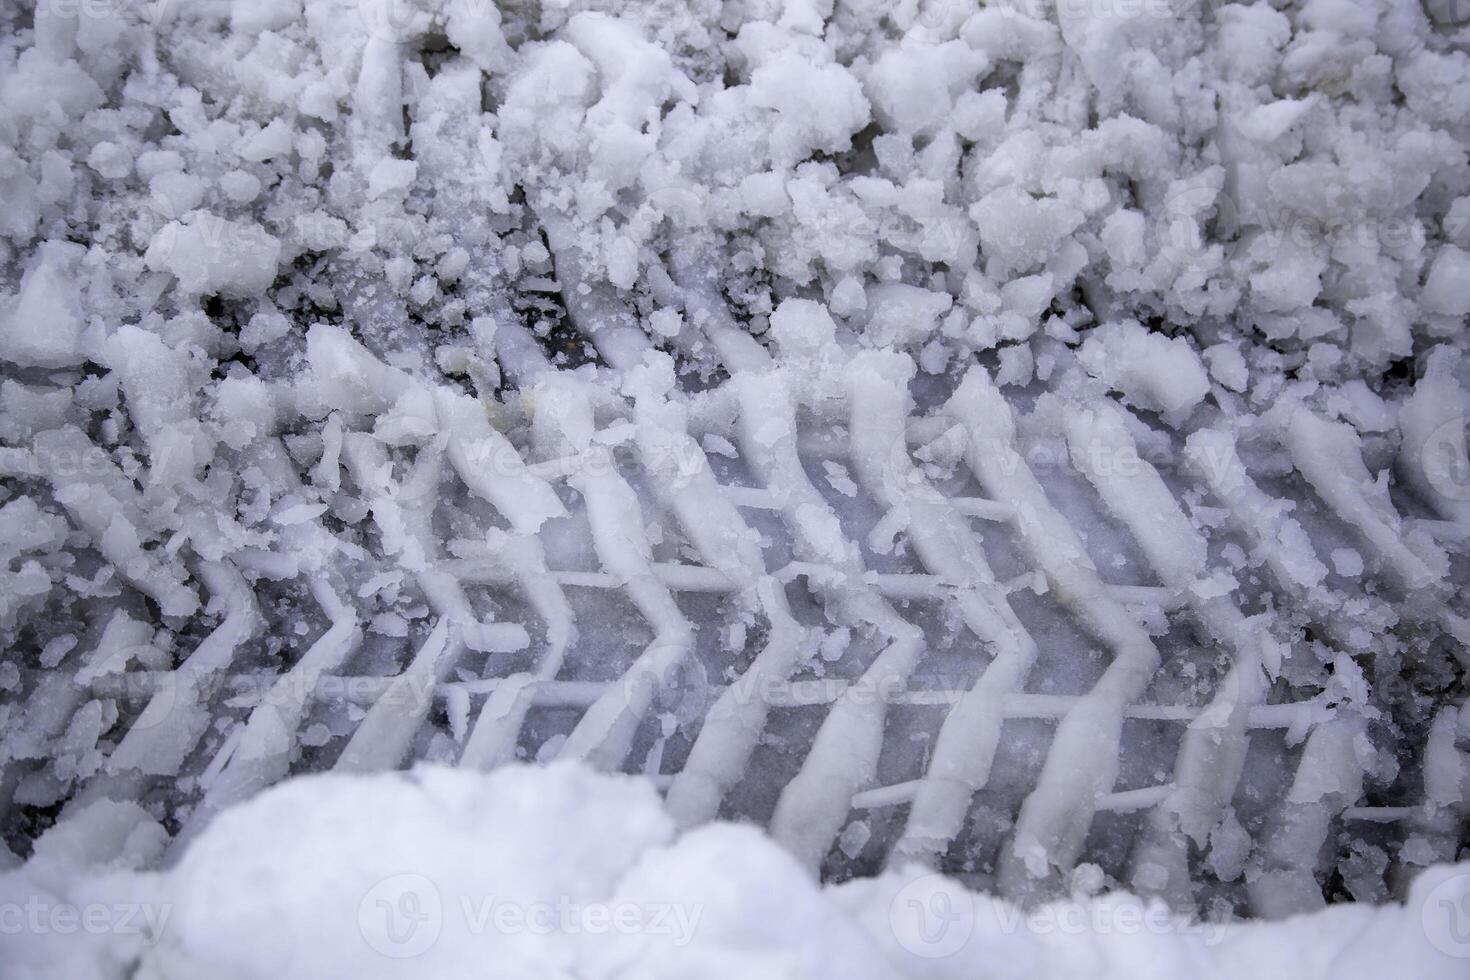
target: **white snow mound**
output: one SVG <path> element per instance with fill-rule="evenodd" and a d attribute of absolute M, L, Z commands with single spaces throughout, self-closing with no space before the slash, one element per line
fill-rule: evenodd
<path fill-rule="evenodd" d="M 370 776 L 314 775 L 291 779 L 220 816 L 168 873 L 62 877 L 69 850 L 97 850 L 82 837 L 50 842 L 26 868 L 0 876 L 0 903 L 44 900 L 57 906 L 142 905 L 138 930 L 73 942 L 46 932 L 5 937 L 13 977 L 125 977 L 135 956 L 145 978 L 469 977 L 771 977 L 921 978 L 1074 976 L 1081 977 L 1461 977 L 1470 949 L 1444 916 L 1470 902 L 1470 865 L 1432 867 L 1415 882 L 1406 905 L 1341 905 L 1276 923 L 1190 923 L 1122 892 L 1087 898 L 1088 874 L 1078 873 L 1074 898 L 1025 911 L 918 867 L 826 888 L 811 880 L 784 850 L 754 828 L 716 822 L 678 837 L 651 784 L 635 777 L 598 774 L 580 764 L 561 763 L 543 768 L 512 766 L 485 773 L 431 766 Z M 119 841 L 122 855 L 147 845 L 151 824 L 141 812 L 91 821 Z M 95 867 L 98 853 L 78 859 Z"/>

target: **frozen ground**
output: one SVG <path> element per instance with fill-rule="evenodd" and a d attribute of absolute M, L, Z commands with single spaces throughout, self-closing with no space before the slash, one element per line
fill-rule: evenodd
<path fill-rule="evenodd" d="M 785 954 L 796 972 L 1135 972 L 1137 956 L 1247 973 L 1279 953 L 1322 972 L 1422 957 L 1424 971 L 1466 965 L 1466 820 L 1470 816 L 1469 581 L 1470 9 L 1460 0 L 870 2 L 359 0 L 26 0 L 0 9 L 0 861 L 0 934 L 43 972 L 175 976 L 397 971 L 454 974 L 453 957 L 491 955 L 442 908 L 443 941 L 410 956 L 346 913 L 387 875 L 425 877 L 441 897 L 657 904 L 678 893 L 709 911 L 673 945 L 648 929 L 585 944 L 499 929 L 495 947 L 579 975 L 747 975 Z M 142 940 L 105 916 L 95 933 L 34 924 L 28 909 L 127 904 L 176 910 Z M 1109 919 L 1127 891 L 1177 917 L 1126 935 Z M 427 895 L 387 885 L 360 901 L 413 923 Z M 1087 927 L 1045 933 L 1013 916 L 1087 895 L 1069 908 Z M 987 917 L 964 948 L 931 943 L 959 907 Z"/>

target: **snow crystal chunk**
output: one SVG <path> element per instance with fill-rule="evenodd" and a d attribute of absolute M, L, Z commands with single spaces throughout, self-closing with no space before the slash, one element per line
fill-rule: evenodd
<path fill-rule="evenodd" d="M 253 162 L 262 162 L 278 157 L 289 155 L 293 148 L 294 132 L 292 127 L 282 120 L 276 119 L 257 132 L 244 139 L 237 149 L 238 154 L 242 159 Z"/>
<path fill-rule="evenodd" d="M 43 668 L 50 669 L 54 668 L 60 663 L 64 656 L 77 646 L 78 640 L 74 634 L 63 634 L 52 639 L 45 644 L 39 659 Z"/>
<path fill-rule="evenodd" d="M 876 117 L 887 128 L 904 134 L 930 132 L 946 120 L 951 108 L 950 83 L 975 74 L 986 63 L 984 56 L 971 50 L 960 41 L 938 46 L 916 43 L 904 43 L 886 50 L 868 72 L 865 87 Z"/>
<path fill-rule="evenodd" d="M 254 351 L 283 337 L 290 331 L 291 326 L 290 321 L 267 303 L 265 308 L 259 309 L 241 331 L 240 340 L 242 348 L 248 352 Z"/>
<path fill-rule="evenodd" d="M 672 96 L 691 101 L 698 99 L 692 83 L 674 68 L 672 59 L 664 48 L 648 41 L 631 21 L 597 12 L 582 12 L 571 18 L 562 32 L 596 67 L 602 77 L 603 97 L 588 118 L 602 122 L 608 118 L 629 127 L 638 127 L 650 111 Z"/>
<path fill-rule="evenodd" d="M 738 458 L 739 453 L 735 445 L 723 437 L 715 433 L 708 433 L 701 439 L 700 444 L 706 453 L 722 456 L 731 459 Z"/>
<path fill-rule="evenodd" d="M 1465 416 L 1467 404 L 1464 391 L 1455 376 L 1461 355 L 1450 347 L 1440 346 L 1429 352 L 1424 376 L 1415 387 L 1411 396 L 1400 405 L 1397 421 L 1403 436 L 1399 452 L 1398 468 L 1412 486 L 1425 496 L 1442 516 L 1452 519 L 1470 516 L 1470 501 L 1466 500 L 1467 461 Z"/>
<path fill-rule="evenodd" d="M 197 208 L 203 199 L 205 187 L 203 179 L 196 176 L 179 172 L 167 172 L 154 177 L 150 182 L 151 201 L 166 218 L 177 218 Z"/>
<path fill-rule="evenodd" d="M 171 221 L 154 236 L 145 255 L 145 261 L 150 269 L 169 272 L 176 276 L 182 289 L 188 293 L 204 295 L 217 293 L 229 296 L 250 297 L 264 291 L 275 278 L 281 243 L 252 220 L 232 221 L 198 209 L 179 221 Z"/>
<path fill-rule="evenodd" d="M 1007 270 L 1024 271 L 1046 261 L 1056 250 L 1062 241 L 1083 223 L 1084 215 L 1074 207 L 1054 198 L 1037 199 L 1018 187 L 1008 186 L 991 192 L 970 207 L 970 214 L 978 226 L 984 255 L 998 260 Z"/>
<path fill-rule="evenodd" d="M 529 633 L 520 625 L 515 623 L 466 623 L 461 626 L 466 645 L 471 649 L 481 652 L 509 653 L 525 649 L 530 645 Z"/>
<path fill-rule="evenodd" d="M 374 414 L 386 411 L 412 383 L 406 375 L 376 359 L 343 328 L 318 323 L 307 332 L 307 348 L 312 392 L 328 407 L 355 413 Z"/>
<path fill-rule="evenodd" d="M 502 69 L 513 56 L 501 27 L 502 19 L 499 9 L 493 3 L 476 3 L 461 2 L 449 4 L 446 35 L 450 43 L 483 70 Z"/>
<path fill-rule="evenodd" d="M 101 176 L 109 180 L 120 180 L 128 176 L 132 170 L 132 161 L 127 149 L 112 142 L 105 141 L 95 144 L 87 158 L 88 166 Z"/>
<path fill-rule="evenodd" d="M 661 308 L 650 315 L 650 325 L 656 334 L 663 337 L 676 337 L 683 327 L 683 320 L 677 310 L 666 308 Z"/>
<path fill-rule="evenodd" d="M 783 301 L 771 315 L 770 324 L 771 333 L 785 356 L 798 359 L 814 358 L 826 347 L 833 343 L 836 326 L 826 308 L 820 304 L 809 300 L 789 299 Z"/>
<path fill-rule="evenodd" d="M 96 646 L 88 655 L 87 662 L 77 671 L 77 682 L 85 684 L 100 676 L 124 672 L 131 660 L 140 659 L 140 653 L 148 647 L 151 631 L 146 624 L 132 619 L 119 609 L 109 619 Z"/>
<path fill-rule="evenodd" d="M 161 174 L 184 170 L 184 160 L 178 152 L 170 150 L 149 150 L 140 154 L 135 164 L 136 171 L 143 180 L 150 181 Z"/>
<path fill-rule="evenodd" d="M 1328 405 L 1361 432 L 1381 432 L 1389 430 L 1395 423 L 1394 415 L 1382 398 L 1370 389 L 1362 379 L 1355 378 L 1344 383 L 1328 401 Z"/>
<path fill-rule="evenodd" d="M 406 619 L 394 612 L 384 612 L 373 616 L 369 623 L 369 627 L 372 631 L 382 635 L 401 638 L 408 635 L 408 625 Z"/>
<path fill-rule="evenodd" d="M 344 246 L 350 238 L 350 230 L 346 222 L 319 209 L 308 214 L 296 216 L 295 226 L 303 244 L 312 251 L 323 251 Z"/>
<path fill-rule="evenodd" d="M 851 479 L 848 469 L 843 464 L 830 460 L 823 460 L 823 466 L 827 481 L 835 491 L 847 497 L 856 497 L 858 490 L 856 483 Z"/>
<path fill-rule="evenodd" d="M 469 266 L 470 258 L 469 252 L 462 247 L 456 246 L 446 252 L 440 259 L 435 268 L 436 275 L 443 281 L 450 282 L 458 280 Z"/>
<path fill-rule="evenodd" d="M 1470 246 L 1470 196 L 1463 196 L 1456 199 L 1450 207 L 1443 220 L 1444 234 L 1453 242 L 1462 247 Z"/>
<path fill-rule="evenodd" d="M 261 184 L 258 178 L 242 170 L 234 170 L 225 173 L 219 177 L 218 182 L 220 188 L 227 198 L 236 203 L 248 203 L 256 199 L 261 189 Z"/>
<path fill-rule="evenodd" d="M 18 296 L 0 302 L 0 358 L 20 366 L 54 368 L 79 364 L 86 358 L 80 346 L 84 323 L 75 277 L 77 264 L 86 251 L 80 244 L 48 240 L 39 248 L 35 259 L 22 278 Z"/>
<path fill-rule="evenodd" d="M 1242 133 L 1256 142 L 1266 143 L 1276 140 L 1302 119 L 1314 103 L 1309 99 L 1284 99 L 1253 108 L 1237 121 Z"/>
<path fill-rule="evenodd" d="M 210 460 L 214 441 L 206 436 L 193 408 L 194 394 L 199 388 L 201 368 L 184 350 L 171 348 L 154 332 L 129 324 L 119 328 L 106 342 L 103 359 L 120 377 L 135 425 L 147 441 L 152 459 L 150 472 L 153 480 L 169 483 L 182 479 Z"/>
<path fill-rule="evenodd" d="M 1240 392 L 1245 391 L 1249 378 L 1248 368 L 1243 355 L 1230 344 L 1224 342 L 1207 347 L 1202 353 L 1205 361 L 1208 365 L 1210 376 L 1229 390 Z"/>
<path fill-rule="evenodd" d="M 1251 275 L 1249 281 L 1255 302 L 1264 310 L 1286 312 L 1311 306 L 1321 291 L 1321 276 L 1327 266 L 1327 259 L 1315 251 L 1284 238 L 1268 246 L 1263 242 L 1263 248 L 1269 251 L 1269 266 Z"/>
<path fill-rule="evenodd" d="M 1331 557 L 1334 569 L 1339 575 L 1352 578 L 1360 576 L 1365 568 L 1361 555 L 1355 550 L 1350 548 L 1340 548 L 1332 550 Z"/>
<path fill-rule="evenodd" d="M 390 445 L 422 445 L 437 433 L 439 425 L 433 394 L 425 387 L 415 386 L 406 389 L 387 412 L 378 415 L 373 430 L 374 437 Z"/>
<path fill-rule="evenodd" d="M 638 268 L 638 246 L 630 239 L 625 236 L 616 236 L 608 245 L 606 261 L 608 280 L 621 289 L 630 289 L 637 280 Z"/>
<path fill-rule="evenodd" d="M 325 504 L 299 504 L 284 509 L 275 515 L 273 519 L 275 523 L 281 526 L 288 526 L 305 523 L 316 519 L 326 512 L 329 507 Z"/>
<path fill-rule="evenodd" d="M 264 31 L 281 29 L 300 19 L 302 15 L 302 0 L 233 0 L 230 12 L 231 25 L 235 30 L 250 34 L 257 34 Z"/>
<path fill-rule="evenodd" d="M 1120 268 L 1137 268 L 1143 265 L 1147 257 L 1145 239 L 1147 221 L 1143 213 L 1122 207 L 1108 215 L 1104 222 L 1100 238 L 1113 264 Z"/>
<path fill-rule="evenodd" d="M 1209 393 L 1209 383 L 1198 355 L 1184 338 L 1170 338 L 1149 331 L 1134 320 L 1105 324 L 1091 332 L 1078 353 L 1078 359 L 1090 374 L 1124 395 L 1128 402 L 1137 407 L 1161 412 L 1173 422 L 1182 421 Z"/>
<path fill-rule="evenodd" d="M 968 91 L 963 93 L 955 100 L 949 121 L 960 136 L 973 142 L 979 142 L 1001 132 L 1004 127 L 1006 107 L 1006 100 L 1003 91 L 990 89 L 982 92 Z"/>
<path fill-rule="evenodd" d="M 331 730 L 324 724 L 317 722 L 307 726 L 302 730 L 300 741 L 303 746 L 314 748 L 326 745 L 331 741 L 332 735 Z"/>
<path fill-rule="evenodd" d="M 1015 313 L 1034 326 L 1035 322 L 1050 305 L 1055 294 L 1054 278 L 1049 272 L 1036 275 L 1019 277 L 1006 282 L 1001 288 L 1001 295 L 1005 310 L 1010 313 Z"/>
<path fill-rule="evenodd" d="M 1449 316 L 1462 317 L 1470 313 L 1470 252 L 1453 245 L 1446 245 L 1438 251 L 1420 296 L 1425 308 L 1432 312 Z"/>
<path fill-rule="evenodd" d="M 748 175 L 743 178 L 739 186 L 744 211 L 752 216 L 769 217 L 777 217 L 786 212 L 790 206 L 790 201 L 785 188 L 785 179 L 782 174 L 770 171 Z"/>
<path fill-rule="evenodd" d="M 1303 24 L 1315 30 L 1330 31 L 1345 35 L 1363 37 L 1371 36 L 1377 24 L 1377 8 L 1373 5 L 1364 5 L 1352 0 L 1307 0 L 1298 16 Z"/>
<path fill-rule="evenodd" d="M 854 275 L 841 278 L 832 290 L 830 306 L 833 312 L 840 316 L 849 316 L 864 310 L 867 304 L 866 293 L 859 278 Z"/>
<path fill-rule="evenodd" d="M 772 152 L 781 161 L 791 164 L 815 151 L 837 152 L 849 149 L 851 136 L 869 122 L 869 105 L 858 82 L 846 68 L 836 64 L 816 65 L 789 51 L 753 72 L 750 85 L 750 102 L 757 107 L 774 110 L 776 117 L 770 136 Z"/>
<path fill-rule="evenodd" d="M 252 441 L 274 431 L 276 426 L 276 412 L 268 386 L 258 378 L 247 376 L 222 379 L 216 387 L 213 414 L 220 437 L 235 449 L 242 449 Z"/>
<path fill-rule="evenodd" d="M 848 859 L 853 859 L 860 855 L 873 836 L 870 824 L 865 820 L 854 820 L 844 828 L 838 839 L 838 847 Z"/>
<path fill-rule="evenodd" d="M 1245 869 L 1252 847 L 1250 835 L 1239 822 L 1232 809 L 1227 811 L 1221 823 L 1211 831 L 1209 839 L 1210 847 L 1208 858 L 1209 866 L 1222 881 L 1235 880 Z"/>
<path fill-rule="evenodd" d="M 879 345 L 894 344 L 904 346 L 922 343 L 937 331 L 939 319 L 954 304 L 950 294 L 936 292 L 903 283 L 873 283 L 866 289 L 867 333 L 873 343 Z"/>
<path fill-rule="evenodd" d="M 1034 364 L 1033 353 L 1028 345 L 1008 345 L 999 348 L 1000 368 L 996 376 L 996 384 L 1001 387 L 1016 385 L 1027 385 L 1032 379 Z"/>
<path fill-rule="evenodd" d="M 495 135 L 506 153 L 542 147 L 549 151 L 573 154 L 580 148 L 585 135 L 584 108 L 591 99 L 595 68 L 572 44 L 557 41 L 539 47 L 521 57 L 500 112 L 500 131 Z"/>
<path fill-rule="evenodd" d="M 368 195 L 369 199 L 376 199 L 405 190 L 411 186 L 416 178 L 418 167 L 414 161 L 385 157 L 374 165 L 369 180 Z"/>

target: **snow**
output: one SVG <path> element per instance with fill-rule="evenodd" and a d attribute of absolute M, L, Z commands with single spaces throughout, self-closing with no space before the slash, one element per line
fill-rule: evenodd
<path fill-rule="evenodd" d="M 1470 312 L 1470 289 L 1465 286 L 1470 280 L 1470 253 L 1454 245 L 1446 245 L 1437 253 L 1429 271 L 1422 296 L 1425 307 L 1431 312 L 1448 316 L 1463 317 Z"/>
<path fill-rule="evenodd" d="M 412 185 L 417 173 L 417 165 L 412 161 L 384 158 L 376 163 L 370 175 L 367 195 L 369 199 L 376 199 L 392 193 L 404 191 Z"/>
<path fill-rule="evenodd" d="M 1352 548 L 1342 548 L 1333 550 L 1331 557 L 1334 568 L 1339 575 L 1354 577 L 1361 575 L 1364 567 L 1361 555 Z"/>
<path fill-rule="evenodd" d="M 929 133 L 948 120 L 952 110 L 951 97 L 964 91 L 968 82 L 986 66 L 985 56 L 955 39 L 942 45 L 903 43 L 885 52 L 872 67 L 867 77 L 866 88 L 877 118 L 888 128 L 903 133 Z"/>
<path fill-rule="evenodd" d="M 1238 392 L 1245 392 L 1249 381 L 1249 368 L 1243 356 L 1237 349 L 1226 343 L 1219 343 L 1206 348 L 1201 354 L 1208 366 L 1210 376 L 1230 390 Z"/>
<path fill-rule="evenodd" d="M 22 277 L 18 295 L 0 299 L 0 358 L 22 367 L 58 367 L 76 365 L 86 358 L 81 343 L 85 323 L 75 284 L 76 267 L 86 249 L 71 242 L 50 241 L 40 246 L 32 263 Z"/>
<path fill-rule="evenodd" d="M 916 866 L 841 885 L 818 886 L 774 843 L 750 826 L 714 823 L 680 835 L 647 782 L 562 763 L 543 768 L 511 766 L 486 774 L 431 766 L 366 776 L 324 775 L 295 779 L 223 814 L 166 873 L 139 873 L 135 868 L 159 843 L 161 829 L 134 805 L 98 804 L 70 834 L 48 834 L 25 869 L 0 873 L 0 900 L 48 917 L 57 910 L 94 908 L 99 929 L 25 931 L 6 939 L 12 976 L 122 977 L 136 957 L 142 976 L 315 977 L 575 976 L 726 977 L 753 975 L 944 978 L 968 976 L 1247 977 L 1280 970 L 1303 978 L 1408 975 L 1425 978 L 1462 976 L 1464 940 L 1439 913 L 1470 896 L 1470 865 L 1423 869 L 1404 905 L 1337 907 L 1275 923 L 1183 920 L 1122 892 L 1090 897 L 1086 873 L 1072 898 L 1024 910 Z M 57 890 L 57 876 L 82 867 L 94 869 Z M 119 895 L 130 895 L 137 906 L 122 923 Z"/>
<path fill-rule="evenodd" d="M 104 925 L 64 947 L 59 928 L 20 930 L 23 969 L 70 975 L 915 975 L 1450 972 L 1462 949 L 1470 712 L 1461 702 L 1469 663 L 1470 419 L 1470 16 L 1452 0 L 1280 0 L 1218 4 L 594 0 L 218 0 L 197 4 L 26 0 L 0 7 L 0 868 L 0 934 L 15 904 L 102 910 Z M 689 914 L 662 932 L 591 928 L 659 903 Z M 515 928 L 469 928 L 464 897 L 511 902 Z M 566 899 L 580 911 L 545 934 L 527 926 L 526 907 Z M 435 904 L 433 941 L 408 953 L 396 937 Z M 126 903 L 151 903 L 151 934 L 109 920 Z"/>
<path fill-rule="evenodd" d="M 950 309 L 952 302 L 951 296 L 902 283 L 874 283 L 867 288 L 864 309 L 866 316 L 866 331 L 874 343 L 881 345 L 909 346 L 932 335 L 936 330 L 940 317 Z"/>
<path fill-rule="evenodd" d="M 1104 324 L 1090 333 L 1077 354 L 1080 364 L 1109 387 L 1122 393 L 1129 404 L 1143 409 L 1159 411 L 1176 423 L 1183 420 L 1208 394 L 1208 381 L 1199 356 L 1183 338 L 1171 338 L 1149 332 L 1135 321 Z"/>
<path fill-rule="evenodd" d="M 230 7 L 230 23 L 236 30 L 252 34 L 284 28 L 301 15 L 302 9 L 301 0 L 232 0 Z"/>
<path fill-rule="evenodd" d="M 230 296 L 254 296 L 274 280 L 281 243 L 254 221 L 233 221 L 203 210 L 194 210 L 177 221 L 171 221 L 160 229 L 149 244 L 143 260 L 150 269 L 172 273 L 178 279 L 181 290 L 195 294 L 222 294 Z"/>
<path fill-rule="evenodd" d="M 815 150 L 837 151 L 849 148 L 852 135 L 867 124 L 871 112 L 857 80 L 842 66 L 833 64 L 814 64 L 791 53 L 784 53 L 757 67 L 751 77 L 749 99 L 752 106 L 773 111 L 771 138 L 773 158 L 788 165 L 805 157 Z"/>
<path fill-rule="evenodd" d="M 1027 272 L 1052 256 L 1069 234 L 1082 224 L 1084 216 L 1078 209 L 1053 198 L 1035 198 L 1016 187 L 1004 187 L 991 192 L 972 205 L 970 213 L 976 224 L 985 250 L 999 265 L 995 272 L 999 277 L 1009 272 Z"/>

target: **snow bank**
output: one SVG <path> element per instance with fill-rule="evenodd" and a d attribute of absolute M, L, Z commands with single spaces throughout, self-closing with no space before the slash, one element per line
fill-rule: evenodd
<path fill-rule="evenodd" d="M 754 828 L 716 822 L 678 837 L 653 788 L 640 778 L 597 774 L 578 763 L 543 768 L 509 767 L 488 774 L 434 767 L 368 776 L 316 775 L 292 779 L 221 815 L 172 870 L 157 875 L 126 872 L 159 840 L 160 829 L 134 805 L 106 804 L 88 822 L 90 833 L 43 840 L 29 865 L 0 876 L 7 977 L 122 977 L 136 960 L 141 978 L 246 980 L 323 977 L 564 977 L 725 978 L 756 976 L 873 978 L 1170 977 L 1461 977 L 1466 967 L 1470 865 L 1430 867 L 1414 884 L 1405 905 L 1347 905 L 1271 924 L 1185 921 L 1121 892 L 1091 897 L 1086 865 L 1076 876 L 1074 898 L 1025 911 L 917 867 L 827 888 L 814 883 L 784 850 Z M 91 911 L 100 927 L 61 935 L 68 906 Z M 77 873 L 111 863 L 111 873 Z"/>

